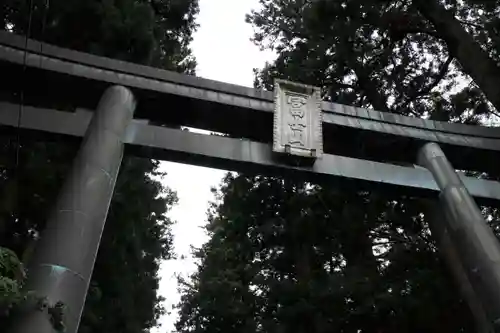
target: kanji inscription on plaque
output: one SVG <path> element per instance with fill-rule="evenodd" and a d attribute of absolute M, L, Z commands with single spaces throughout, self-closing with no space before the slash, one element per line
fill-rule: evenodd
<path fill-rule="evenodd" d="M 281 80 L 275 80 L 275 102 L 273 150 L 274 152 L 314 159 L 319 158 L 322 154 L 322 134 L 321 101 L 320 92 L 319 88 L 314 87 Z"/>

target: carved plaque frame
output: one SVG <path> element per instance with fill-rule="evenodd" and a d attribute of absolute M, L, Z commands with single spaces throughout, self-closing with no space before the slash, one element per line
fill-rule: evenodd
<path fill-rule="evenodd" d="M 273 152 L 285 155 L 292 155 L 314 161 L 322 156 L 323 150 L 321 95 L 320 89 L 316 87 L 277 79 L 275 82 L 274 94 L 275 100 L 273 142 Z"/>

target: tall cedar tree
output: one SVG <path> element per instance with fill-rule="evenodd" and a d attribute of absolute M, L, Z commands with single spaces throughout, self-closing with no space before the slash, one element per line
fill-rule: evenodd
<path fill-rule="evenodd" d="M 160 177 L 158 161 L 125 157 L 120 171 L 100 247 L 79 332 L 99 332 L 142 333 L 155 326 L 159 316 L 165 312 L 158 294 L 158 271 L 160 261 L 172 257 L 171 221 L 164 215 L 176 202 L 176 194 L 156 180 Z M 194 19 L 198 11 L 198 0 L 112 0 L 108 1 L 88 0 L 35 0 L 31 1 L 7 0 L 0 3 L 0 17 L 2 28 L 61 46 L 108 57 L 194 74 L 195 62 L 189 47 L 196 26 Z M 22 136 L 20 142 L 16 133 L 2 131 L 0 146 L 0 187 L 3 201 L 0 205 L 0 246 L 11 249 L 24 261 L 28 260 L 38 234 L 43 228 L 47 215 L 78 148 L 74 142 L 33 142 Z M 6 327 L 9 318 L 3 317 L 0 327 Z"/>
<path fill-rule="evenodd" d="M 176 326 L 178 332 L 365 332 L 470 332 L 476 329 L 468 308 L 460 296 L 458 287 L 437 252 L 428 227 L 427 203 L 418 198 L 374 190 L 360 191 L 353 188 L 341 188 L 331 183 L 307 184 L 283 178 L 243 175 L 228 175 L 217 191 L 207 229 L 210 239 L 196 254 L 200 262 L 198 271 L 188 281 L 182 281 L 183 291 L 179 306 L 180 316 Z M 428 117 L 436 120 L 477 124 L 496 111 L 489 102 L 496 105 L 482 82 L 474 76 L 485 68 L 471 69 L 470 59 L 463 59 L 463 43 L 474 48 L 492 66 L 497 66 L 498 58 L 495 32 L 499 7 L 487 1 L 437 1 L 423 10 L 417 1 L 350 0 L 327 1 L 260 0 L 260 9 L 247 17 L 255 29 L 255 42 L 262 47 L 274 49 L 279 57 L 256 74 L 256 86 L 272 90 L 274 77 L 320 86 L 325 100 L 418 117 Z M 497 209 L 483 208 L 498 233 Z M 436 10 L 447 10 L 438 17 L 445 23 L 431 20 Z M 371 145 L 357 138 L 348 138 L 358 145 Z M 500 76 L 488 75 L 493 80 L 500 80 Z M 338 136 L 338 142 L 345 142 L 346 138 Z"/>

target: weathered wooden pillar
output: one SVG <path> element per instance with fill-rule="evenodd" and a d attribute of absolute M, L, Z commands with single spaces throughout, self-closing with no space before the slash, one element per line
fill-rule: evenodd
<path fill-rule="evenodd" d="M 480 210 L 438 144 L 434 143 L 428 143 L 421 148 L 418 158 L 418 162 L 432 173 L 440 191 L 440 202 L 446 217 L 444 222 L 451 241 L 460 258 L 466 274 L 474 290 L 478 296 L 489 320 L 496 332 L 500 326 L 500 245 L 495 235 L 484 219 Z"/>
<path fill-rule="evenodd" d="M 471 284 L 460 259 L 460 257 L 450 237 L 447 227 L 446 215 L 443 211 L 438 202 L 433 202 L 428 205 L 427 213 L 429 214 L 428 222 L 432 235 L 435 239 L 438 245 L 440 253 L 447 264 L 460 289 L 462 296 L 468 304 L 477 325 L 476 333 L 489 333 L 493 332 L 492 324 L 487 317 L 482 303 Z"/>
<path fill-rule="evenodd" d="M 126 88 L 114 85 L 106 90 L 100 101 L 70 172 L 65 182 L 34 252 L 33 259 L 29 265 L 28 278 L 25 290 L 33 292 L 38 304 L 27 304 L 19 314 L 10 331 L 14 333 L 55 333 L 61 323 L 59 313 L 62 309 L 62 322 L 67 333 L 77 332 L 100 241 L 121 162 L 124 148 L 123 139 L 127 127 L 133 117 L 135 102 L 133 94 Z"/>

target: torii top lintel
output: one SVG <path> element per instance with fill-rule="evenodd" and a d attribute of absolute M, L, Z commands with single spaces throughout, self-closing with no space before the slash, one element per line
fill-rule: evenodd
<path fill-rule="evenodd" d="M 24 88 L 24 103 L 42 107 L 53 104 L 54 99 L 64 104 L 93 109 L 105 87 L 114 84 L 126 85 L 133 90 L 139 102 L 136 117 L 167 126 L 189 126 L 229 134 L 230 136 L 268 143 L 273 142 L 273 117 L 275 106 L 273 93 L 229 84 L 92 55 L 26 39 L 8 32 L 0 32 L 0 69 L 5 80 L 0 80 L 0 90 L 4 95 L 4 100 L 17 102 L 16 97 L 20 86 Z M 500 148 L 500 130 L 493 128 L 446 123 L 403 116 L 333 103 L 321 102 L 322 134 L 322 151 L 328 153 L 376 161 L 406 164 L 414 164 L 418 147 L 427 142 L 438 142 L 453 165 L 458 169 L 475 170 L 490 172 L 496 171 Z M 29 75 L 30 80 L 24 80 L 23 67 Z"/>

